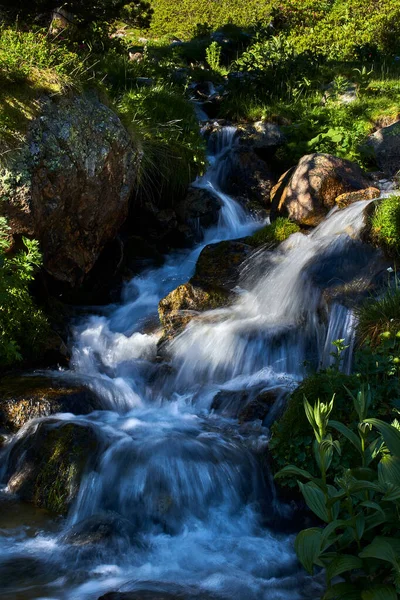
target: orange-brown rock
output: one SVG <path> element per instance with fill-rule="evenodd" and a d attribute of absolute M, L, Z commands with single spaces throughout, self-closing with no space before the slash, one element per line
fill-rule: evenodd
<path fill-rule="evenodd" d="M 341 195 L 337 197 L 335 201 L 339 208 L 344 208 L 351 204 L 355 202 L 362 201 L 366 201 L 378 198 L 381 194 L 380 190 L 374 187 L 370 187 L 365 189 L 353 192 L 349 192 Z"/>
<path fill-rule="evenodd" d="M 271 221 L 281 216 L 286 217 L 302 225 L 315 227 L 335 205 L 336 198 L 342 194 L 367 188 L 371 185 L 360 167 L 350 161 L 326 154 L 316 153 L 302 157 L 297 166 L 286 172 L 280 179 L 278 183 L 271 191 Z"/>

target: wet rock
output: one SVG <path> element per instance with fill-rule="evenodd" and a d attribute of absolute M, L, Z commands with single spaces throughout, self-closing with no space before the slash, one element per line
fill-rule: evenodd
<path fill-rule="evenodd" d="M 250 397 L 250 392 L 247 390 L 222 390 L 217 393 L 212 402 L 211 409 L 224 417 L 236 419 L 243 410 L 243 406 L 246 405 Z"/>
<path fill-rule="evenodd" d="M 83 386 L 70 384 L 59 380 L 46 377 L 22 376 L 18 377 L 3 377 L 0 386 L 0 426 L 15 432 L 31 419 L 51 415 L 57 413 L 66 412 L 74 414 L 87 414 L 101 408 L 100 400 L 95 394 Z"/>
<path fill-rule="evenodd" d="M 252 148 L 244 147 L 233 149 L 227 161 L 228 165 L 228 170 L 227 183 L 225 191 L 232 196 L 239 197 L 251 202 L 256 202 L 264 208 L 268 206 L 270 198 L 270 194 L 275 182 L 274 174 L 266 161 L 260 158 Z"/>
<path fill-rule="evenodd" d="M 366 201 L 378 198 L 381 194 L 380 190 L 374 187 L 368 187 L 368 188 L 361 190 L 342 194 L 335 199 L 335 203 L 341 208 L 345 208 L 346 207 L 354 202 L 362 201 Z"/>
<path fill-rule="evenodd" d="M 194 187 L 190 187 L 186 197 L 176 208 L 176 212 L 182 222 L 190 223 L 195 229 L 197 224 L 202 228 L 206 228 L 217 223 L 220 209 L 221 203 L 217 196 L 210 190 Z"/>
<path fill-rule="evenodd" d="M 383 127 L 369 137 L 365 146 L 365 149 L 368 154 L 373 156 L 379 168 L 389 176 L 394 176 L 400 169 L 400 121 L 396 121 L 396 122 L 386 127 Z"/>
<path fill-rule="evenodd" d="M 301 225 L 310 226 L 316 226 L 335 204 L 335 199 L 342 194 L 360 190 L 370 187 L 370 183 L 358 165 L 346 160 L 326 154 L 315 153 L 303 157 L 296 166 L 285 173 L 271 192 L 271 221 L 281 216 L 288 217 Z"/>
<path fill-rule="evenodd" d="M 138 153 L 134 147 L 130 136 L 115 113 L 102 103 L 93 95 L 43 98 L 39 117 L 33 121 L 18 153 L 0 173 L 0 195 L 3 200 L 2 211 L 8 220 L 13 236 L 25 235 L 34 237 L 40 241 L 46 271 L 57 280 L 73 286 L 80 283 L 93 266 L 107 242 L 113 238 L 128 215 L 129 200 L 134 189 L 138 159 Z"/>
<path fill-rule="evenodd" d="M 229 294 L 222 290 L 209 288 L 207 291 L 190 283 L 187 283 L 177 288 L 160 301 L 158 309 L 159 316 L 164 332 L 164 337 L 169 338 L 181 331 L 198 313 L 213 309 L 218 308 L 227 304 L 229 300 Z"/>
<path fill-rule="evenodd" d="M 88 425 L 76 422 L 68 422 L 49 419 L 30 426 L 11 448 L 9 453 L 5 480 L 11 493 L 19 494 L 20 499 L 59 514 L 66 515 L 78 492 L 81 479 L 86 469 L 90 467 L 95 457 L 98 446 L 98 439 L 93 429 Z"/>
<path fill-rule="evenodd" d="M 232 290 L 239 280 L 240 267 L 253 250 L 249 245 L 240 242 L 228 241 L 206 246 L 201 253 L 196 266 L 196 271 L 189 283 L 180 286 L 174 290 L 159 303 L 159 317 L 164 330 L 163 341 L 175 335 L 180 331 L 194 318 L 202 312 L 226 306 L 234 297 Z"/>
<path fill-rule="evenodd" d="M 214 286 L 229 291 L 237 284 L 239 278 L 241 266 L 245 260 L 249 257 L 254 249 L 248 244 L 236 241 L 224 241 L 214 244 L 207 245 L 202 251 L 196 265 L 196 269 L 191 281 L 194 285 L 201 286 Z"/>
<path fill-rule="evenodd" d="M 111 592 L 102 596 L 97 600 L 223 600 L 222 596 L 213 594 L 209 592 L 200 590 L 189 586 L 185 587 L 174 584 L 166 583 L 161 583 L 143 582 L 137 590 L 129 592 Z"/>
<path fill-rule="evenodd" d="M 108 546 L 113 544 L 114 537 L 123 537 L 130 545 L 130 540 L 134 538 L 135 534 L 134 528 L 131 522 L 116 513 L 109 512 L 94 515 L 77 523 L 65 534 L 61 538 L 63 543 L 78 547 L 100 544 Z"/>
<path fill-rule="evenodd" d="M 278 124 L 261 121 L 250 123 L 251 124 L 240 124 L 238 127 L 238 137 L 240 145 L 249 146 L 258 149 L 271 149 L 276 150 L 285 143 L 286 139 Z"/>
<path fill-rule="evenodd" d="M 241 409 L 238 415 L 238 420 L 240 424 L 256 420 L 264 421 L 278 397 L 282 393 L 282 389 L 277 389 L 265 391 L 261 393 L 253 400 Z"/>

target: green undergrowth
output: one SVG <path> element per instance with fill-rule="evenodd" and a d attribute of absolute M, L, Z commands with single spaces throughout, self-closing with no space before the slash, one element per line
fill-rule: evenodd
<path fill-rule="evenodd" d="M 29 286 L 41 264 L 41 257 L 37 242 L 23 238 L 24 247 L 13 255 L 9 255 L 9 241 L 7 236 L 8 232 L 5 220 L 1 217 L 0 222 L 0 364 L 2 368 L 6 367 L 22 360 L 37 357 L 44 348 L 49 331 L 48 321 L 40 308 L 36 306 L 29 291 Z"/>
<path fill-rule="evenodd" d="M 280 217 L 274 221 L 243 240 L 246 243 L 254 247 L 266 245 L 270 247 L 274 247 L 285 240 L 291 235 L 300 231 L 300 227 L 295 223 L 286 218 Z"/>
<path fill-rule="evenodd" d="M 388 287 L 384 292 L 377 296 L 371 296 L 356 310 L 358 323 L 357 328 L 358 337 L 361 344 L 368 343 L 378 347 L 381 342 L 381 335 L 389 333 L 393 335 L 400 331 L 400 289 L 397 285 Z"/>
<path fill-rule="evenodd" d="M 361 385 L 369 386 L 374 399 L 371 408 L 375 416 L 385 419 L 399 408 L 400 386 L 400 329 L 395 332 L 394 327 L 400 325 L 399 320 L 392 322 L 392 331 L 386 331 L 387 319 L 382 319 L 374 328 L 375 339 L 365 337 L 366 330 L 365 317 L 369 310 L 368 324 L 373 324 L 373 314 L 377 314 L 378 300 L 372 310 L 368 302 L 360 309 L 358 331 L 359 346 L 355 356 L 353 374 L 347 375 L 339 370 L 340 354 L 333 353 L 336 360 L 331 367 L 308 375 L 289 398 L 283 415 L 272 427 L 272 436 L 269 446 L 273 472 L 277 471 L 288 464 L 293 464 L 299 468 L 308 470 L 317 476 L 317 471 L 312 452 L 313 432 L 304 411 L 304 396 L 314 405 L 319 400 L 335 397 L 332 418 L 338 421 L 352 423 L 357 420 L 350 394 L 355 395 Z M 335 474 L 340 475 L 340 470 L 343 466 L 351 467 L 354 454 L 352 446 L 342 439 L 344 447 L 344 459 L 335 458 L 332 465 Z M 293 488 L 297 487 L 296 478 L 289 478 L 279 482 L 286 487 Z M 344 349 L 344 340 L 337 340 L 340 345 Z M 399 294 L 395 296 L 398 302 Z"/>
<path fill-rule="evenodd" d="M 170 85 L 154 85 L 156 86 L 137 88 L 125 93 L 119 102 L 118 111 L 128 129 L 141 149 L 142 156 L 138 177 L 138 186 L 143 197 L 154 199 L 164 197 L 173 198 L 175 194 L 178 200 L 193 180 L 203 171 L 205 164 L 205 146 L 200 134 L 198 124 L 193 107 L 177 89 Z"/>
<path fill-rule="evenodd" d="M 400 196 L 391 196 L 378 202 L 373 213 L 370 218 L 371 235 L 374 243 L 383 249 L 388 256 L 396 258 L 400 257 Z"/>
<path fill-rule="evenodd" d="M 54 95 L 65 93 L 71 89 L 79 89 L 87 74 L 86 59 L 69 50 L 64 46 L 41 31 L 21 31 L 15 28 L 0 27 L 0 163 L 5 159 L 8 152 L 20 143 L 29 124 L 40 112 L 40 99 L 43 94 Z"/>

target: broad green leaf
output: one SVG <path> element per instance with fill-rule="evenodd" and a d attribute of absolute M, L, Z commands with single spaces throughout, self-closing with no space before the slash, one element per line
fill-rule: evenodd
<path fill-rule="evenodd" d="M 360 504 L 360 506 L 361 506 L 375 510 L 381 514 L 385 517 L 385 513 L 381 506 L 376 502 L 370 501 L 365 501 Z"/>
<path fill-rule="evenodd" d="M 335 520 L 330 523 L 322 530 L 321 545 L 322 548 L 326 547 L 325 545 L 329 543 L 329 539 L 336 531 L 336 529 L 342 528 L 346 525 L 347 521 L 341 520 Z"/>
<path fill-rule="evenodd" d="M 327 579 L 330 581 L 335 577 L 343 573 L 354 570 L 361 569 L 363 565 L 363 561 L 358 557 L 353 555 L 349 555 L 343 554 L 334 559 L 331 563 L 326 570 Z"/>
<path fill-rule="evenodd" d="M 366 490 L 382 493 L 385 491 L 380 484 L 363 480 L 354 480 L 349 486 L 349 493 L 355 493 L 361 491 L 368 491 Z"/>
<path fill-rule="evenodd" d="M 378 471 L 379 481 L 384 484 L 389 483 L 394 484 L 392 485 L 400 486 L 400 458 L 396 456 L 391 456 L 387 455 L 383 456 L 378 466 Z"/>
<path fill-rule="evenodd" d="M 313 573 L 313 566 L 320 553 L 321 547 L 322 530 L 318 528 L 310 528 L 300 532 L 296 538 L 295 543 L 295 550 L 300 561 L 306 570 L 311 574 Z"/>
<path fill-rule="evenodd" d="M 323 600 L 335 600 L 339 598 L 342 600 L 362 600 L 360 591 L 354 584 L 342 582 L 334 585 L 329 588 L 323 597 Z"/>
<path fill-rule="evenodd" d="M 284 467 L 281 470 L 276 473 L 274 478 L 287 477 L 295 476 L 296 477 L 303 477 L 310 480 L 314 477 L 307 471 L 299 468 L 293 465 L 288 465 Z"/>
<path fill-rule="evenodd" d="M 304 408 L 306 415 L 307 418 L 314 431 L 315 432 L 316 432 L 318 428 L 314 416 L 314 411 L 312 407 L 305 396 L 303 398 Z"/>
<path fill-rule="evenodd" d="M 371 482 L 375 481 L 377 477 L 376 475 L 376 471 L 375 470 L 368 467 L 358 467 L 356 468 L 350 469 L 350 472 L 353 477 L 358 480 L 363 480 Z"/>
<path fill-rule="evenodd" d="M 395 588 L 392 586 L 386 585 L 384 586 L 375 586 L 370 589 L 366 590 L 362 592 L 362 600 L 399 600 Z"/>
<path fill-rule="evenodd" d="M 386 487 L 386 492 L 383 498 L 381 499 L 390 502 L 394 502 L 400 499 L 400 486 L 397 486 L 387 482 Z"/>
<path fill-rule="evenodd" d="M 398 553 L 393 546 L 391 542 L 390 538 L 379 537 L 375 537 L 374 540 L 358 555 L 362 558 L 370 558 L 382 560 L 388 562 L 397 570 L 399 569 Z"/>
<path fill-rule="evenodd" d="M 381 420 L 372 418 L 363 421 L 372 425 L 381 433 L 386 445 L 391 453 L 395 456 L 400 457 L 400 432 L 393 426 L 388 424 Z"/>
<path fill-rule="evenodd" d="M 305 484 L 299 483 L 300 489 L 307 504 L 310 509 L 322 520 L 328 523 L 331 520 L 326 506 L 326 502 L 324 493 L 313 483 L 309 483 Z"/>
<path fill-rule="evenodd" d="M 359 513 L 355 518 L 355 529 L 359 540 L 361 539 L 364 533 L 365 527 L 365 518 L 363 513 Z"/>
<path fill-rule="evenodd" d="M 341 434 L 348 439 L 361 455 L 362 451 L 361 442 L 358 436 L 345 425 L 335 420 L 330 420 L 328 424 Z"/>

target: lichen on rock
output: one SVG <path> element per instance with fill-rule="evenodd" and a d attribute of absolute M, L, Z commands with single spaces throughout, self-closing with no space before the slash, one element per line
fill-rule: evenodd
<path fill-rule="evenodd" d="M 47 419 L 36 423 L 32 423 L 24 433 L 15 443 L 10 450 L 6 475 L 7 486 L 10 491 L 19 495 L 21 499 L 34 505 L 62 515 L 66 515 L 79 490 L 81 478 L 95 455 L 98 444 L 97 436 L 92 428 L 88 425 L 75 422 L 58 421 L 54 419 Z"/>
<path fill-rule="evenodd" d="M 40 113 L 30 124 L 21 147 L 12 152 L 6 166 L 0 169 L 0 196 L 3 200 L 1 210 L 7 218 L 13 236 L 26 235 L 39 239 L 43 254 L 44 267 L 55 279 L 74 285 L 81 282 L 92 267 L 106 243 L 113 238 L 128 215 L 129 201 L 135 184 L 138 156 L 130 135 L 123 126 L 117 115 L 93 94 L 80 96 L 74 95 L 55 98 L 42 97 Z"/>

